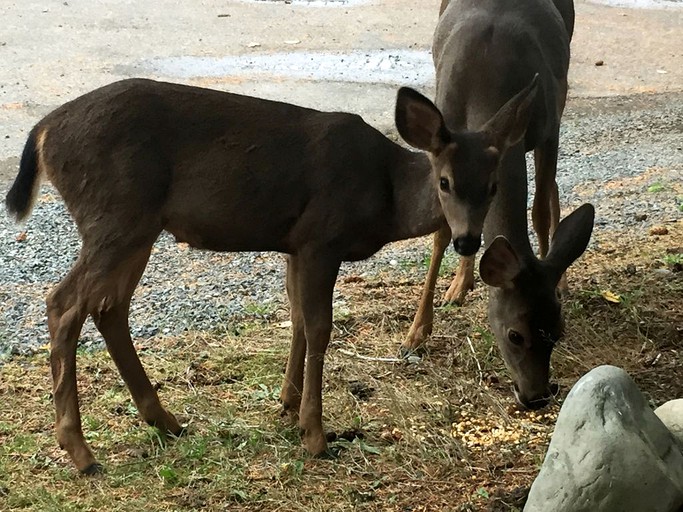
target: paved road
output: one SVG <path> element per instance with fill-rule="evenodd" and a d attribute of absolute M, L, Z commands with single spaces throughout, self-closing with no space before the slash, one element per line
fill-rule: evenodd
<path fill-rule="evenodd" d="M 205 0 L 200 2 L 109 0 L 75 0 L 47 2 L 5 0 L 0 5 L 0 176 L 12 174 L 29 127 L 45 113 L 69 99 L 108 82 L 131 76 L 145 76 L 198 84 L 328 109 L 347 110 L 363 114 L 371 123 L 386 129 L 392 125 L 391 115 L 397 84 L 412 83 L 431 95 L 433 80 L 429 51 L 440 0 L 387 0 L 310 2 Z M 572 97 L 598 96 L 651 92 L 680 91 L 683 87 L 683 10 L 637 10 L 607 7 L 579 0 L 571 73 Z M 247 59 L 257 59 L 252 67 L 247 66 Z"/>

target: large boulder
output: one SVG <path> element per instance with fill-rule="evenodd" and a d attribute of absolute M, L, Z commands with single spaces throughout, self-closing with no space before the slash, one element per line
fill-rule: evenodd
<path fill-rule="evenodd" d="M 532 485 L 524 512 L 631 512 L 677 512 L 683 505 L 683 453 L 673 436 L 648 405 L 647 401 L 627 373 L 613 366 L 600 366 L 582 377 L 571 390 L 560 412 L 554 433 L 540 473 Z"/>
<path fill-rule="evenodd" d="M 683 448 L 683 399 L 677 399 L 666 402 L 653 411 L 679 441 L 679 445 Z"/>

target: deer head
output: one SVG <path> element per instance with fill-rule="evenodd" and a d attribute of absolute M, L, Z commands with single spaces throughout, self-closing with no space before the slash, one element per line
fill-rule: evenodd
<path fill-rule="evenodd" d="M 556 287 L 563 273 L 585 250 L 592 232 L 594 217 L 594 207 L 585 203 L 561 222 L 554 235 L 547 258 L 540 260 L 530 254 L 522 255 L 516 251 L 505 237 L 497 236 L 483 254 L 480 264 L 480 275 L 483 281 L 490 286 L 489 309 L 489 321 L 505 363 L 512 376 L 516 397 L 521 404 L 529 408 L 536 409 L 546 405 L 554 391 L 549 384 L 550 357 L 555 344 L 562 337 L 564 324 Z"/>
<path fill-rule="evenodd" d="M 428 152 L 432 167 L 434 180 L 445 217 L 451 229 L 454 248 L 461 255 L 470 256 L 476 253 L 481 244 L 484 221 L 492 201 L 497 192 L 500 163 L 507 149 L 517 144 L 523 139 L 530 117 L 537 87 L 537 74 L 529 85 L 504 104 L 492 118 L 478 131 L 453 132 L 448 129 L 441 113 L 434 103 L 419 93 L 409 88 L 401 88 L 398 93 L 395 116 L 397 129 L 405 141 L 413 147 Z"/>

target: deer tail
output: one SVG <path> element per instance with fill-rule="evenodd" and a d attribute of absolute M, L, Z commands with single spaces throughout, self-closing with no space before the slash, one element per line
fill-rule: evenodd
<path fill-rule="evenodd" d="M 40 185 L 40 173 L 38 157 L 39 151 L 38 145 L 39 139 L 43 140 L 44 132 L 40 134 L 37 126 L 31 130 L 24 148 L 20 161 L 19 172 L 12 186 L 7 194 L 5 201 L 6 207 L 8 211 L 15 219 L 18 222 L 25 220 L 30 214 L 34 205 Z"/>

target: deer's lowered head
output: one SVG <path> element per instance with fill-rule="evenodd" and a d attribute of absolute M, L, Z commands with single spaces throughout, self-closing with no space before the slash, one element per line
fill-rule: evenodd
<path fill-rule="evenodd" d="M 564 323 L 556 288 L 562 274 L 586 249 L 592 232 L 594 217 L 594 207 L 589 204 L 585 204 L 561 221 L 554 235 L 547 258 L 540 260 L 531 254 L 522 254 L 514 249 L 510 242 L 503 236 L 496 237 L 483 254 L 480 264 L 480 274 L 483 281 L 490 286 L 489 311 L 489 320 L 505 363 L 512 376 L 517 400 L 527 408 L 536 409 L 546 405 L 554 391 L 549 383 L 550 356 L 554 346 L 563 334 Z"/>
<path fill-rule="evenodd" d="M 461 255 L 470 256 L 476 253 L 481 244 L 484 221 L 492 201 L 497 192 L 500 164 L 506 151 L 522 141 L 530 118 L 537 88 L 537 74 L 530 84 L 504 104 L 479 131 L 468 131 L 454 132 L 447 127 L 441 112 L 429 99 L 409 88 L 401 88 L 398 92 L 395 117 L 397 129 L 405 141 L 414 147 L 428 152 L 439 197 L 445 217 L 451 229 L 454 248 Z"/>

